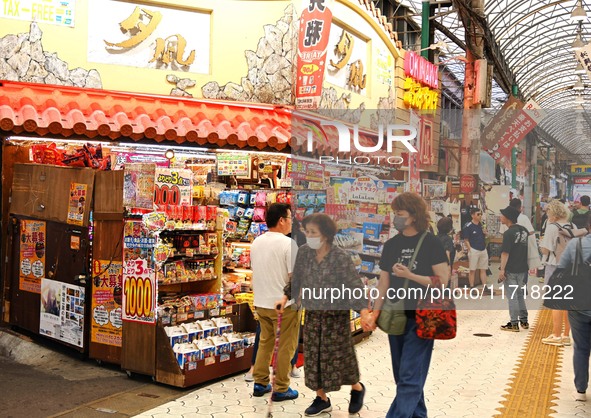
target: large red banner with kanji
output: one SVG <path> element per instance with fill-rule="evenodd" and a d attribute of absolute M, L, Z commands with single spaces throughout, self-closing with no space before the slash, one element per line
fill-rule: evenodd
<path fill-rule="evenodd" d="M 296 109 L 315 109 L 319 107 L 321 97 L 328 43 L 332 19 L 332 13 L 329 7 L 330 0 L 304 0 L 305 7 L 301 14 L 299 31 L 298 44 L 296 89 Z"/>

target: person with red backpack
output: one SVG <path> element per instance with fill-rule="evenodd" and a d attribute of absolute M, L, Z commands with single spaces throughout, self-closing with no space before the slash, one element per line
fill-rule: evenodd
<path fill-rule="evenodd" d="M 545 265 L 544 285 L 548 285 L 549 278 L 551 277 L 560 261 L 561 256 L 569 241 L 574 237 L 582 236 L 587 233 L 587 229 L 579 229 L 574 225 L 568 221 L 569 213 L 564 205 L 558 200 L 553 200 L 546 206 L 546 212 L 548 216 L 548 221 L 544 237 L 540 245 Z M 552 310 L 553 333 L 547 337 L 542 339 L 543 344 L 559 346 L 567 345 L 571 345 L 569 334 L 570 328 L 567 315 L 567 311 Z M 563 332 L 563 323 L 564 325 L 564 335 Z"/>

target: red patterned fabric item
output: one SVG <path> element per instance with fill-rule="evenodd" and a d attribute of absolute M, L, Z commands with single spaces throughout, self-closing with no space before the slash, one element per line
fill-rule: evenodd
<path fill-rule="evenodd" d="M 416 312 L 417 333 L 418 337 L 425 339 L 439 339 L 444 340 L 456 338 L 457 320 L 455 304 L 452 298 L 441 297 L 437 299 L 426 298 L 418 301 Z M 438 277 L 432 275 L 431 279 L 432 283 L 432 287 L 442 290 L 441 283 Z"/>

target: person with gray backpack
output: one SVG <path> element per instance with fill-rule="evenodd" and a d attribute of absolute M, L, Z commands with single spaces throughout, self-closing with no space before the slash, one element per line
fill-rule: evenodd
<path fill-rule="evenodd" d="M 573 224 L 567 221 L 569 214 L 565 206 L 560 201 L 555 199 L 548 203 L 546 210 L 548 221 L 545 234 L 540 246 L 545 266 L 544 285 L 548 285 L 549 278 L 551 277 L 560 262 L 563 253 L 568 243 L 575 237 L 586 235 L 587 229 L 579 229 Z M 571 345 L 569 334 L 570 332 L 570 327 L 567 316 L 567 311 L 559 310 L 552 310 L 553 331 L 549 336 L 542 339 L 543 344 L 558 346 Z"/>

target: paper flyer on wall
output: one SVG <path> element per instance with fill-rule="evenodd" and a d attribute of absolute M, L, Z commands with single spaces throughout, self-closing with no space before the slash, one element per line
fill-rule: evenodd
<path fill-rule="evenodd" d="M 19 289 L 25 291 L 36 293 L 40 293 L 41 279 L 45 274 L 46 225 L 44 221 L 21 220 L 20 241 L 19 283 Z"/>
<path fill-rule="evenodd" d="M 84 221 L 85 208 L 87 197 L 87 185 L 78 183 L 71 183 L 70 188 L 70 198 L 68 208 L 67 223 L 82 226 Z"/>
<path fill-rule="evenodd" d="M 94 260 L 93 265 L 93 274 L 92 303 L 91 310 L 92 314 L 91 329 L 91 342 L 114 346 L 121 347 L 122 341 L 122 262 L 118 261 L 98 260 Z"/>
<path fill-rule="evenodd" d="M 83 287 L 77 286 L 44 278 L 41 281 L 41 298 L 40 321 L 39 334 L 47 336 L 79 347 L 83 347 L 84 341 L 84 323 L 85 291 Z"/>

